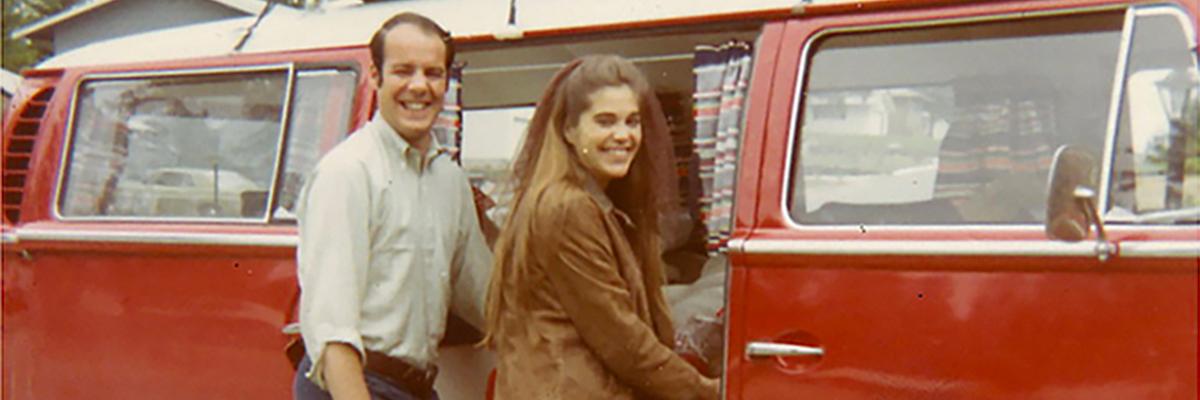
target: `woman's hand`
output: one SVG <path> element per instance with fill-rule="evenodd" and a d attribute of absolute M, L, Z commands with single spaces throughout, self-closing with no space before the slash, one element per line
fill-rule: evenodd
<path fill-rule="evenodd" d="M 703 389 L 701 392 L 704 400 L 717 400 L 720 396 L 720 378 L 715 378 L 701 377 Z"/>

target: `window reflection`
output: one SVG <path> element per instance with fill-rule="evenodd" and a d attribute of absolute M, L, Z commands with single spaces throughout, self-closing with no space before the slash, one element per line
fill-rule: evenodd
<path fill-rule="evenodd" d="M 1116 12 L 835 35 L 817 41 L 804 87 L 792 173 L 791 214 L 800 223 L 829 224 L 1034 223 L 1044 218 L 1045 187 L 1053 150 L 1068 143 L 1099 154 L 1104 142 L 1104 122 L 1109 102 L 1123 15 Z"/>

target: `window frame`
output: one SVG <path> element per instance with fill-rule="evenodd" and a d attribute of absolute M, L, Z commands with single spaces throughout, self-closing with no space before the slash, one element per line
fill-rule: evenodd
<path fill-rule="evenodd" d="M 1177 210 L 1164 210 L 1136 213 L 1128 217 L 1116 217 L 1108 215 L 1114 203 L 1112 187 L 1117 178 L 1113 176 L 1116 166 L 1116 150 L 1119 145 L 1121 122 L 1126 118 L 1122 113 L 1127 110 L 1123 105 L 1128 94 L 1128 87 L 1130 58 L 1133 51 L 1133 35 L 1139 18 L 1165 15 L 1174 17 L 1183 32 L 1185 42 L 1193 49 L 1189 53 L 1192 70 L 1200 72 L 1200 58 L 1195 51 L 1200 45 L 1195 28 L 1190 22 L 1187 13 L 1176 4 L 1151 4 L 1138 6 L 1130 6 L 1127 11 L 1119 63 L 1114 81 L 1112 101 L 1108 116 L 1105 149 L 1100 173 L 1099 194 L 1096 206 L 1104 222 L 1123 225 L 1178 226 L 1172 219 L 1176 214 L 1192 215 L 1196 212 L 1188 208 Z"/>
<path fill-rule="evenodd" d="M 290 128 L 291 108 L 298 68 L 296 62 L 205 68 L 188 68 L 160 71 L 142 71 L 86 74 L 80 77 L 74 84 L 65 131 L 65 140 L 58 168 L 51 212 L 54 219 L 69 222 L 148 222 L 157 223 L 164 222 L 242 224 L 267 224 L 273 220 L 270 204 L 274 204 L 277 191 L 280 169 L 285 157 L 287 140 Z M 131 79 L 155 79 L 185 77 L 208 77 L 246 73 L 270 72 L 281 71 L 286 79 L 281 107 L 280 126 L 272 175 L 272 180 L 267 190 L 267 208 L 262 217 L 190 217 L 168 216 L 145 216 L 63 215 L 62 204 L 75 147 L 76 119 L 79 106 L 82 100 L 81 89 L 85 84 L 97 81 Z"/>
<path fill-rule="evenodd" d="M 285 167 L 288 161 L 294 116 L 291 111 L 292 106 L 296 101 L 294 88 L 302 75 L 307 73 L 339 75 L 343 73 L 349 73 L 354 83 L 350 88 L 348 102 L 346 126 L 344 130 L 337 133 L 335 140 L 329 148 L 321 148 L 325 133 L 318 137 L 320 139 L 316 145 L 318 153 L 313 163 L 314 168 L 325 153 L 347 138 L 354 130 L 354 113 L 359 97 L 358 83 L 361 76 L 361 71 L 357 64 L 349 63 L 303 63 L 296 66 L 291 75 L 290 91 L 287 98 L 287 112 L 284 116 L 283 128 L 285 131 L 280 148 L 281 154 L 277 161 L 276 169 L 272 184 L 272 190 L 265 205 L 267 222 L 273 224 L 296 225 L 298 220 L 295 215 L 281 216 L 275 215 L 282 197 L 286 170 Z M 295 193 L 298 198 L 303 185 Z M 303 171 L 302 174 L 307 174 L 311 171 Z"/>
<path fill-rule="evenodd" d="M 1133 23 L 1139 13 L 1170 13 L 1177 16 L 1194 47 L 1197 34 L 1187 21 L 1186 13 L 1173 4 L 1159 4 L 1141 5 L 1115 4 L 1025 12 L 1011 12 L 988 15 L 890 23 L 880 23 L 851 26 L 823 28 L 806 39 L 802 47 L 792 94 L 787 141 L 778 210 L 780 210 L 784 226 L 790 230 L 860 230 L 859 224 L 809 223 L 798 221 L 792 213 L 792 201 L 796 185 L 795 166 L 798 140 L 802 134 L 799 124 L 803 117 L 804 94 L 809 83 L 810 64 L 820 41 L 832 35 L 879 32 L 898 29 L 933 28 L 995 22 L 1008 22 L 1042 18 L 1094 14 L 1124 10 L 1125 23 L 1122 27 L 1116 73 L 1112 82 L 1113 96 L 1105 127 L 1101 172 L 1099 185 L 1104 194 L 1099 200 L 1098 209 L 1106 210 L 1109 200 L 1108 190 L 1113 163 L 1112 155 L 1116 145 L 1120 100 L 1124 98 L 1125 71 L 1128 64 L 1127 56 L 1131 46 Z M 907 224 L 876 224 L 872 228 L 901 231 L 926 231 L 950 228 L 967 232 L 994 231 L 1021 231 L 1044 228 L 1041 223 L 1015 222 L 987 224 L 975 222 L 952 224 L 931 222 Z"/>

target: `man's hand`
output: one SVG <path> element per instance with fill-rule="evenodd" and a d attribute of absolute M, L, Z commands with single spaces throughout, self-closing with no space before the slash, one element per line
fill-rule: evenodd
<path fill-rule="evenodd" d="M 350 345 L 343 343 L 328 343 L 323 353 L 324 361 L 322 371 L 327 388 L 335 400 L 370 400 L 370 395 L 366 385 L 361 358 L 356 350 Z"/>
<path fill-rule="evenodd" d="M 476 186 L 471 185 L 477 218 L 487 245 L 491 248 L 499 234 L 499 227 L 487 216 L 486 211 L 492 208 L 496 205 L 495 201 L 488 196 Z"/>

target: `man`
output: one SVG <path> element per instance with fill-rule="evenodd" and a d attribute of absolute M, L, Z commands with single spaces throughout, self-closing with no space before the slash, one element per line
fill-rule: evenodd
<path fill-rule="evenodd" d="M 482 325 L 483 296 L 491 269 L 491 257 L 479 230 L 471 191 L 465 175 L 434 143 L 430 130 L 442 106 L 454 50 L 447 32 L 426 17 L 404 12 L 386 21 L 369 42 L 373 64 L 370 70 L 379 106 L 373 119 L 322 158 L 302 192 L 298 214 L 300 239 L 297 255 L 301 290 L 300 323 L 307 356 L 298 369 L 294 387 L 296 399 L 436 398 L 432 388 L 438 343 L 444 333 L 448 307 L 477 327 Z"/>

